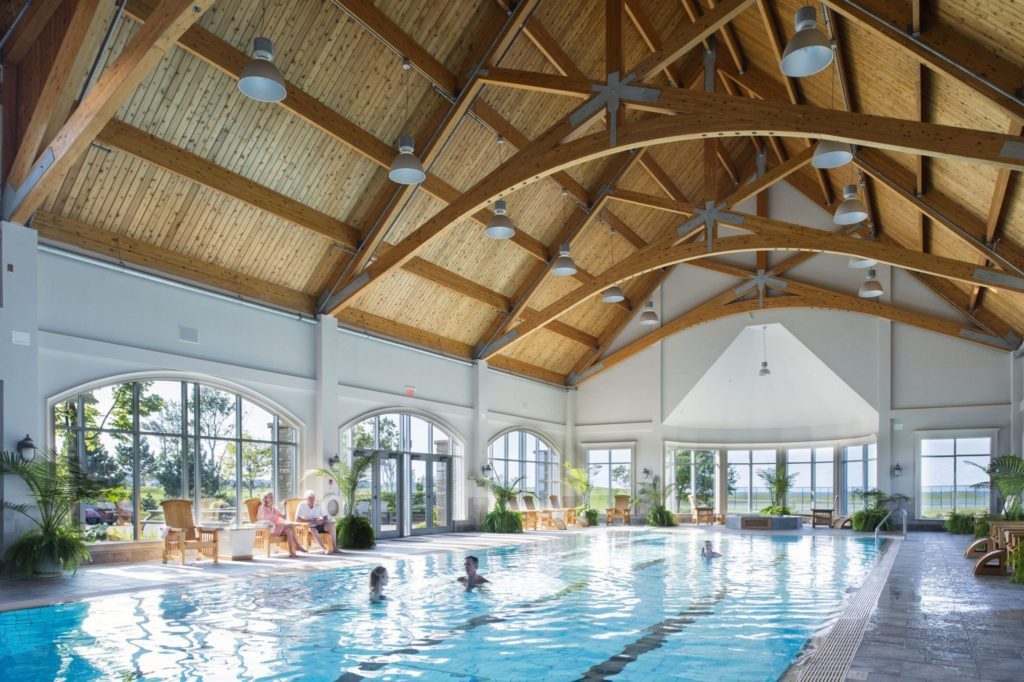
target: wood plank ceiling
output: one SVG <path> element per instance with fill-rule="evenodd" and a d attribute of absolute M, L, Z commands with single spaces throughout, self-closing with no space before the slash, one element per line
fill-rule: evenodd
<path fill-rule="evenodd" d="M 41 238 L 310 315 L 363 270 L 577 107 L 581 100 L 551 91 L 481 84 L 482 68 L 604 80 L 607 72 L 631 66 L 699 23 L 735 7 L 730 20 L 715 26 L 715 92 L 773 102 L 793 103 L 1020 136 L 1024 108 L 1017 96 L 1024 81 L 1022 12 L 1014 3 L 982 0 L 824 0 L 840 59 L 820 74 L 797 80 L 781 76 L 778 55 L 791 36 L 799 0 L 465 0 L 440 4 L 393 0 L 219 0 L 174 33 L 163 57 L 121 100 L 105 100 L 117 113 L 97 127 L 90 144 L 30 214 Z M 722 198 L 753 177 L 758 151 L 797 189 L 830 211 L 847 183 L 860 184 L 872 216 L 863 234 L 912 250 L 1018 274 L 1024 269 L 1024 193 L 1014 171 L 980 163 L 866 148 L 847 168 L 820 172 L 807 164 L 809 139 L 730 136 L 673 143 L 579 163 L 507 195 L 519 232 L 514 240 L 494 241 L 482 235 L 488 209 L 459 220 L 337 315 L 345 326 L 467 358 L 647 245 L 666 239 L 685 218 L 629 198 L 629 193 L 703 205 L 708 197 Z M 146 27 L 175 3 L 166 0 L 128 0 L 122 14 L 112 0 L 37 2 L 5 48 L 5 114 L 4 178 L 13 166 L 14 189 L 54 138 L 86 85 L 82 108 L 137 44 Z M 668 273 L 665 267 L 621 282 L 628 300 L 617 306 L 593 296 L 488 361 L 496 367 L 553 383 L 571 382 L 590 367 Z M 1024 336 L 1024 295 L 927 275 L 916 275 L 984 332 L 1004 341 Z M 281 104 L 260 104 L 242 96 L 235 84 L 257 34 L 273 38 L 276 63 L 288 83 L 288 97 Z M 430 174 L 422 186 L 408 191 L 388 181 L 387 169 L 399 134 L 413 134 Z M 700 46 L 669 63 L 646 82 L 665 88 L 705 88 Z M 550 261 L 566 241 L 580 270 L 575 277 L 550 276 Z M 780 267 L 793 253 L 762 253 L 757 267 Z M 620 111 L 621 127 L 660 114 Z M 829 293 L 800 290 L 819 303 Z M 686 319 L 716 319 L 716 311 Z M 603 118 L 586 132 L 605 130 Z M 414 68 L 403 76 L 403 56 Z"/>

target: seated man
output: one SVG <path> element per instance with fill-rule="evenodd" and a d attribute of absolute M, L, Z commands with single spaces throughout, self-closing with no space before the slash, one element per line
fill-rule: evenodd
<path fill-rule="evenodd" d="M 316 499 L 315 491 L 307 490 L 305 494 L 305 500 L 298 505 L 296 512 L 296 521 L 309 524 L 312 537 L 325 553 L 332 554 L 336 552 L 335 539 L 335 522 L 324 511 Z M 321 539 L 320 533 L 326 533 L 328 537 L 328 545 L 325 547 Z"/>
<path fill-rule="evenodd" d="M 468 590 L 475 586 L 490 582 L 485 577 L 477 573 L 479 562 L 478 557 L 470 555 L 465 558 L 464 567 L 467 575 L 457 578 L 458 582 L 463 583 Z"/>

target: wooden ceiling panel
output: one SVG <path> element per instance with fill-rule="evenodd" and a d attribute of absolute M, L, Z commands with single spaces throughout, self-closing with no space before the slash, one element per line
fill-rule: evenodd
<path fill-rule="evenodd" d="M 538 261 L 523 250 L 506 240 L 494 240 L 486 237 L 480 224 L 470 220 L 463 220 L 448 230 L 446 234 L 423 250 L 421 257 L 443 267 L 452 272 L 506 296 L 512 296 L 520 282 Z"/>
<path fill-rule="evenodd" d="M 546 329 L 541 329 L 535 334 L 510 349 L 506 355 L 514 359 L 563 375 L 568 374 L 577 360 L 586 352 L 585 348 L 578 344 Z"/>
<path fill-rule="evenodd" d="M 1024 6 L 1017 2 L 993 2 L 989 0 L 931 0 L 927 5 L 924 21 L 925 31 L 932 16 L 948 26 L 954 27 L 959 34 L 983 45 L 1004 59 L 1019 66 L 1024 66 L 1021 49 L 1021 45 L 1024 40 Z"/>

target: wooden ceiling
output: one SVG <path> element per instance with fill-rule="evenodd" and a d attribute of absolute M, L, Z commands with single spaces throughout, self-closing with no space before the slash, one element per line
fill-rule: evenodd
<path fill-rule="evenodd" d="M 831 307 L 887 317 L 998 348 L 1015 347 L 1024 333 L 1024 295 L 1014 278 L 1024 273 L 1024 207 L 1014 159 L 986 153 L 983 145 L 1021 136 L 1024 10 L 1010 0 L 824 0 L 839 55 L 834 67 L 799 81 L 782 77 L 777 60 L 792 32 L 798 0 L 462 0 L 455 2 L 272 0 L 128 0 L 122 13 L 114 0 L 34 0 L 4 46 L 4 214 L 38 228 L 41 238 L 290 310 L 334 313 L 341 324 L 558 384 L 574 383 L 600 369 L 599 356 L 680 259 L 667 257 L 705 244 L 698 229 L 679 247 L 675 229 L 707 201 L 750 197 L 781 177 L 830 212 L 846 184 L 859 183 L 872 215 L 852 248 L 880 248 L 881 259 L 907 268 L 971 321 L 966 327 L 790 281 L 786 297 L 769 294 L 765 306 Z M 574 129 L 564 121 L 612 71 L 631 73 L 639 63 L 654 75 L 638 79 L 659 90 L 664 111 L 631 103 L 618 112 L 620 138 L 667 119 L 695 132 L 683 141 L 611 152 L 606 115 Z M 844 168 L 817 172 L 808 162 L 815 116 L 789 104 L 969 129 L 964 132 L 831 114 L 824 118 L 864 142 L 854 163 Z M 280 104 L 256 103 L 235 86 L 256 35 L 271 36 L 289 94 Z M 756 243 L 757 265 L 780 277 L 792 266 L 826 247 L 766 220 Z M 605 367 L 675 330 L 760 306 L 755 292 L 739 297 L 724 294 L 617 354 Z M 386 178 L 398 135 L 413 134 L 429 178 L 417 188 L 402 188 Z M 755 120 L 728 130 L 704 98 L 704 47 L 715 46 L 714 93 L 732 97 L 720 109 Z M 504 194 L 519 232 L 511 241 L 492 241 L 482 234 L 491 198 Z M 580 271 L 573 277 L 550 276 L 550 261 L 567 241 Z M 701 253 L 692 262 L 743 279 L 755 274 Z M 628 300 L 606 305 L 596 293 L 618 280 Z M 765 154 L 768 174 L 751 187 L 759 150 Z M 576 156 L 574 150 L 602 140 L 605 150 Z M 540 163 L 550 148 L 571 161 Z M 403 56 L 415 67 L 403 76 Z"/>

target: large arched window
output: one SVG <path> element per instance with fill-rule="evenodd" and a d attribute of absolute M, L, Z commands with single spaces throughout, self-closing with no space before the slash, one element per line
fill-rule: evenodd
<path fill-rule="evenodd" d="M 543 437 L 536 433 L 524 430 L 512 430 L 499 435 L 489 444 L 488 451 L 489 463 L 496 478 L 503 483 L 509 484 L 518 480 L 519 489 L 533 494 L 546 504 L 549 496 L 558 493 L 556 482 L 559 476 L 559 456 L 557 450 Z"/>
<path fill-rule="evenodd" d="M 157 539 L 164 525 L 160 501 L 172 498 L 190 498 L 199 524 L 230 526 L 250 521 L 239 514 L 240 502 L 272 490 L 280 501 L 295 494 L 296 485 L 298 426 L 250 398 L 235 392 L 191 380 L 141 379 L 87 390 L 52 404 L 53 445 L 59 453 L 78 460 L 87 472 L 115 490 L 107 499 L 90 500 L 80 506 L 80 520 L 90 541 Z"/>

